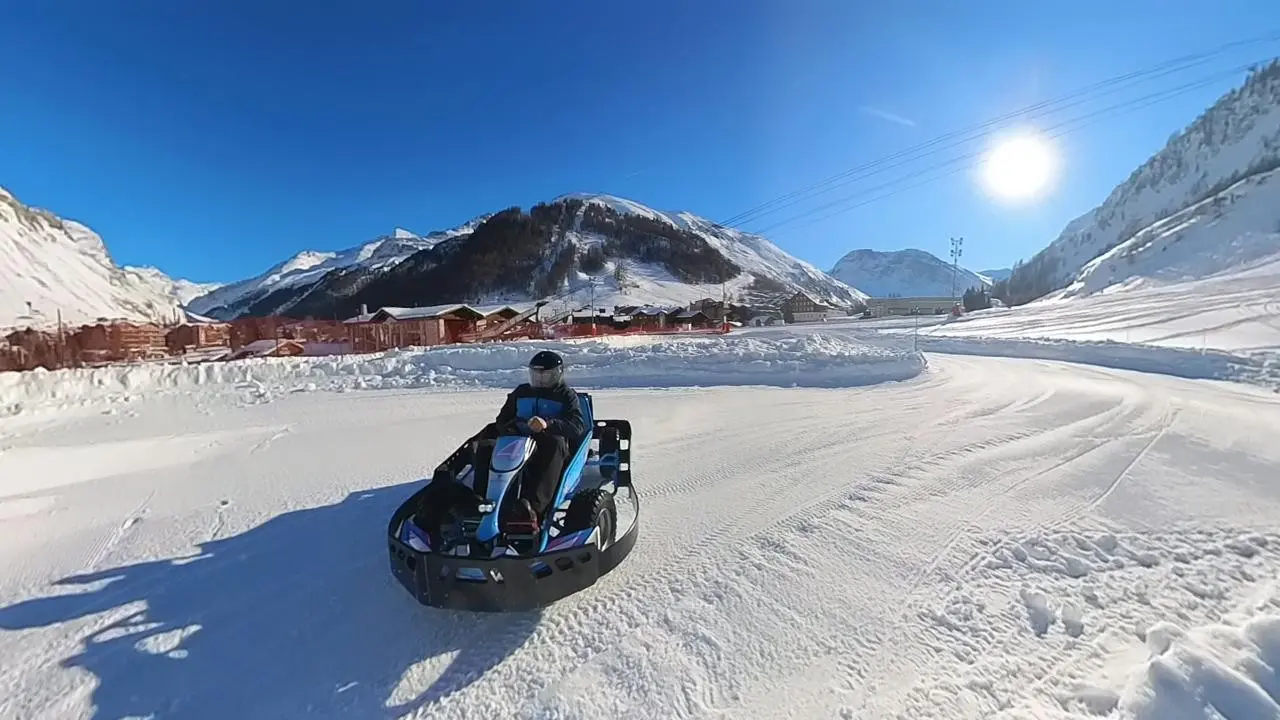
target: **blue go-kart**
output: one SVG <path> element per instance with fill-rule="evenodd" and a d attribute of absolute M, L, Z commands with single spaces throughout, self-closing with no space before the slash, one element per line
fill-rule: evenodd
<path fill-rule="evenodd" d="M 408 498 L 393 515 L 388 526 L 390 561 L 395 578 L 422 604 L 436 607 L 480 611 L 519 611 L 544 607 L 590 586 L 621 563 L 637 542 L 639 522 L 639 500 L 631 481 L 631 424 L 624 420 L 595 420 L 591 395 L 579 391 L 579 402 L 590 433 L 571 451 L 552 502 L 535 533 L 504 530 L 499 520 L 510 503 L 518 498 L 523 469 L 536 448 L 531 437 L 512 424 L 499 427 L 496 440 L 468 440 L 435 469 L 432 483 Z M 446 508 L 425 508 L 430 486 L 444 482 L 452 492 L 435 495 L 449 498 Z M 485 477 L 477 479 L 474 464 L 479 443 L 493 442 Z M 444 519 L 439 531 L 420 526 L 416 521 L 429 509 L 431 517 Z"/>

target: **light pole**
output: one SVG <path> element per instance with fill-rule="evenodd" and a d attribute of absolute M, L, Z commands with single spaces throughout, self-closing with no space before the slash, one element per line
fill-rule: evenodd
<path fill-rule="evenodd" d="M 962 253 L 963 237 L 958 238 L 952 237 L 950 255 L 953 265 L 953 277 L 951 293 L 951 298 L 954 304 L 956 300 L 956 289 L 958 270 L 958 260 Z"/>

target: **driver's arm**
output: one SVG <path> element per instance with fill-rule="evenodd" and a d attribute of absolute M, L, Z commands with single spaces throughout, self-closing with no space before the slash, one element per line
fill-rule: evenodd
<path fill-rule="evenodd" d="M 583 436 L 587 430 L 585 426 L 585 419 L 579 407 L 577 393 L 569 391 L 559 398 L 563 404 L 563 410 L 560 416 L 548 419 L 548 432 L 568 438 L 578 438 Z"/>
<path fill-rule="evenodd" d="M 499 424 L 511 421 L 516 418 L 516 394 L 513 389 L 508 395 L 495 420 L 495 424 Z"/>

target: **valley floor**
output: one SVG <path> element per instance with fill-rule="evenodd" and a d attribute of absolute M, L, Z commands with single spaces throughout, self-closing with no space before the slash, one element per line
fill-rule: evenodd
<path fill-rule="evenodd" d="M 634 423 L 636 481 L 643 502 L 639 545 L 625 563 L 596 586 L 538 613 L 476 616 L 419 607 L 391 578 L 383 538 L 387 517 L 438 460 L 497 411 L 500 391 L 401 388 L 247 395 L 227 382 L 191 394 L 153 393 L 122 405 L 28 423 L 20 414 L 0 423 L 0 718 L 612 718 L 889 718 L 1276 717 L 1280 695 L 1280 531 L 1280 404 L 1265 390 L 1047 361 L 929 354 L 929 367 L 913 378 L 853 388 L 741 387 L 595 390 L 597 413 Z"/>

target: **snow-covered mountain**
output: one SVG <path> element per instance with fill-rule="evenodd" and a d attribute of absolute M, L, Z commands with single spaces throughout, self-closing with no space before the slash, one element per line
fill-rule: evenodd
<path fill-rule="evenodd" d="M 953 292 L 958 296 L 967 289 L 991 286 L 990 280 L 962 267 L 954 271 L 951 264 L 926 251 L 913 249 L 886 252 L 860 248 L 848 253 L 836 263 L 830 273 L 835 278 L 875 297 L 951 297 Z"/>
<path fill-rule="evenodd" d="M 1086 264 L 1072 283 L 1065 288 L 1050 294 L 1046 299 L 1063 299 L 1124 290 L 1158 287 L 1241 273 L 1280 261 L 1280 168 L 1243 179 L 1207 199 L 1144 228 L 1125 241 Z M 1276 305 L 1280 308 L 1280 290 L 1276 289 Z"/>
<path fill-rule="evenodd" d="M 1012 268 L 1000 268 L 998 269 L 990 269 L 978 271 L 977 274 L 986 278 L 992 283 L 1008 279 L 1012 272 Z"/>
<path fill-rule="evenodd" d="M 685 304 L 704 297 L 720 298 L 724 292 L 735 302 L 770 306 L 799 290 L 839 307 L 858 308 L 867 295 L 790 255 L 763 237 L 725 228 L 689 212 L 661 212 L 620 197 L 575 192 L 524 211 L 514 207 L 478 218 L 460 227 L 421 238 L 404 232 L 338 253 L 303 253 L 255 278 L 227 286 L 190 304 L 194 311 L 223 318 L 274 313 L 316 317 L 350 316 L 361 307 L 426 305 L 446 302 L 511 303 L 550 298 L 557 305 L 579 307 L 594 299 L 597 308 L 620 304 Z"/>
<path fill-rule="evenodd" d="M 0 187 L 0 328 L 24 327 L 45 328 L 56 326 L 60 312 L 63 323 L 70 326 L 94 322 L 101 318 L 165 322 L 181 317 L 182 307 L 190 298 L 213 291 L 217 286 L 173 279 L 153 267 L 118 267 L 111 258 L 101 238 L 86 225 L 59 217 L 45 210 L 26 206 L 9 192 Z"/>
<path fill-rule="evenodd" d="M 189 306 L 192 311 L 204 315 L 227 319 L 238 316 L 288 312 L 294 303 L 332 271 L 362 270 L 375 273 L 393 267 L 419 251 L 431 248 L 441 241 L 470 234 L 488 216 L 483 216 L 457 228 L 433 233 L 424 237 L 398 227 L 390 236 L 383 236 L 366 243 L 337 252 L 303 251 L 255 277 L 226 285 L 193 299 Z"/>
<path fill-rule="evenodd" d="M 1096 288 L 1101 280 L 1098 268 L 1111 268 L 1101 257 L 1142 233 L 1150 240 L 1175 232 L 1172 225 L 1159 223 L 1221 195 L 1223 190 L 1248 178 L 1258 176 L 1280 167 L 1280 60 L 1252 72 L 1241 87 L 1229 91 L 1112 191 L 1102 204 L 1069 223 L 1057 239 L 1026 263 L 1015 267 L 1005 287 L 996 290 L 1014 304 L 1031 301 L 1080 281 L 1079 289 Z M 1247 218 L 1225 224 L 1215 221 L 1196 232 L 1203 249 L 1217 259 L 1233 257 L 1231 252 L 1218 252 L 1238 239 L 1232 232 L 1260 232 L 1266 234 L 1275 231 L 1280 217 L 1280 204 L 1268 209 L 1250 202 L 1239 203 L 1222 199 L 1219 219 L 1240 209 L 1249 209 Z M 1166 270 L 1160 266 L 1178 255 L 1161 254 L 1144 261 L 1143 275 L 1150 277 L 1181 273 L 1172 263 Z M 1251 186 L 1240 186 L 1241 195 L 1263 197 Z M 1128 252 L 1131 257 L 1139 245 L 1133 245 Z M 1198 209 L 1190 215 L 1204 219 Z"/>

